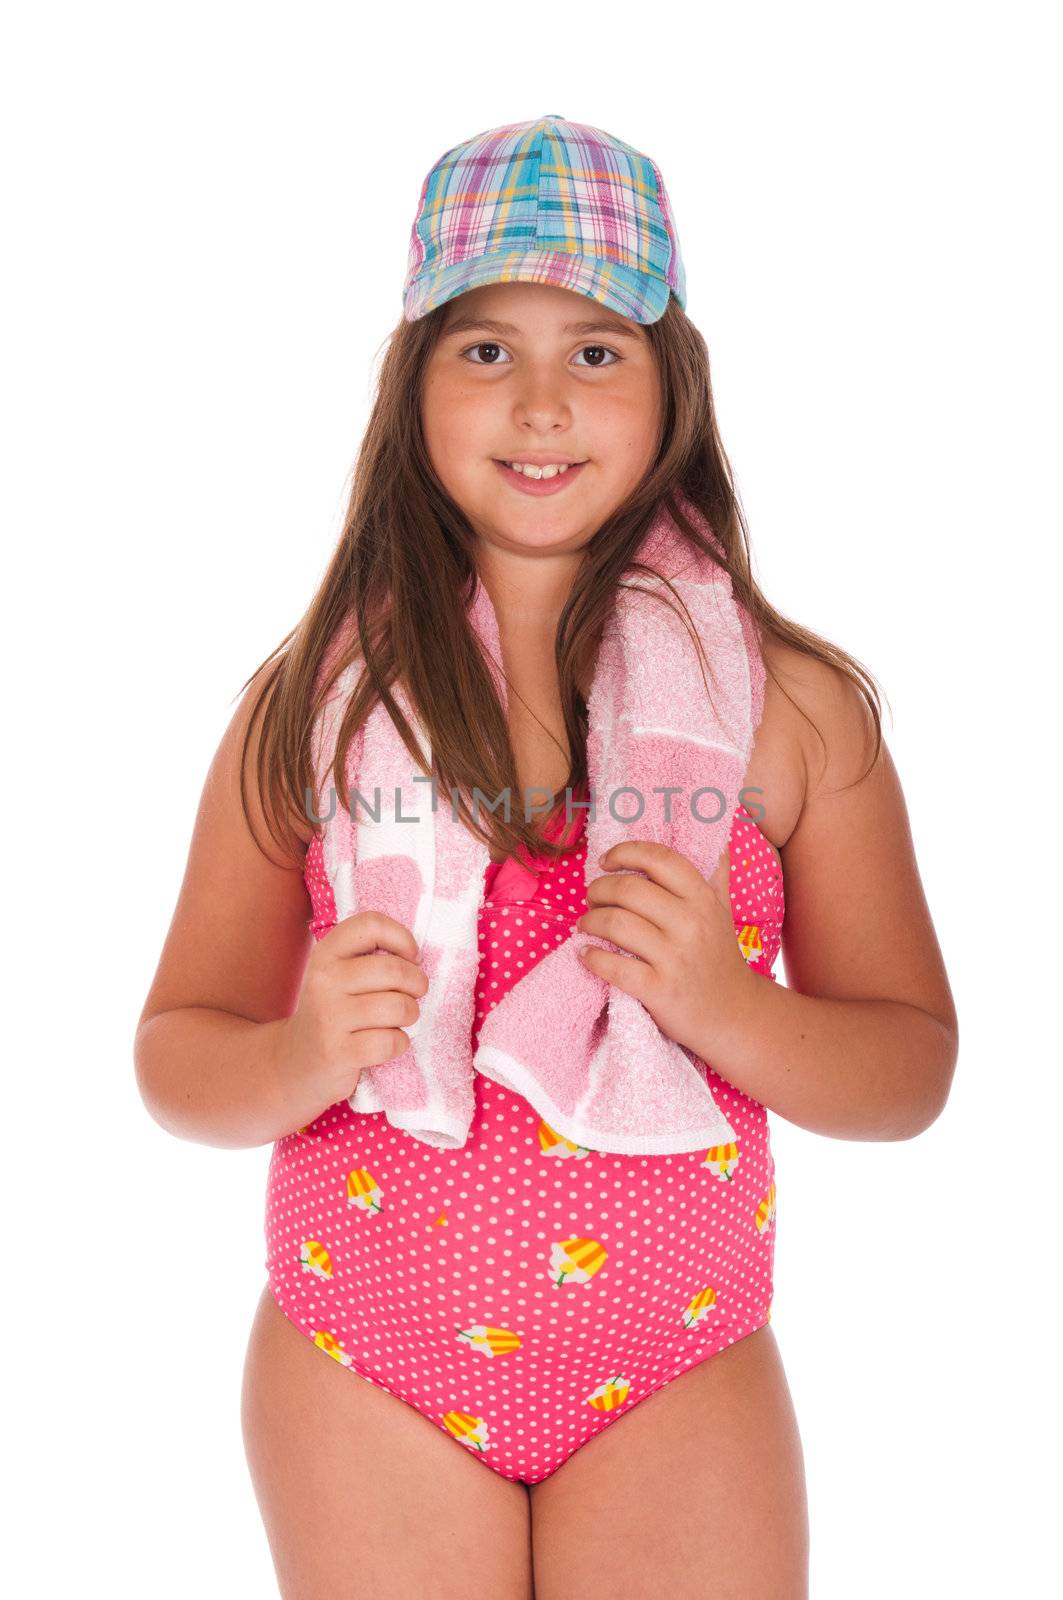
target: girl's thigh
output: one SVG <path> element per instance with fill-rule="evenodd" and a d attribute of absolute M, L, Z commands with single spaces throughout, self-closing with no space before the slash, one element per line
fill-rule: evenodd
<path fill-rule="evenodd" d="M 471 1588 L 499 1600 L 532 1600 L 530 1509 L 527 1488 L 494 1472 L 410 1405 L 328 1357 L 286 1318 L 266 1285 L 257 1309 L 245 1357 L 241 1409 L 245 1449 L 283 1600 L 407 1600 L 412 1594 L 468 1600 Z"/>
<path fill-rule="evenodd" d="M 803 1454 L 793 1405 L 774 1334 L 766 1325 L 676 1378 L 592 1438 L 548 1478 L 530 1487 L 536 1600 L 613 1600 L 620 1592 L 635 1600 L 667 1593 L 711 1593 L 715 1600 L 807 1600 L 809 1537 Z"/>

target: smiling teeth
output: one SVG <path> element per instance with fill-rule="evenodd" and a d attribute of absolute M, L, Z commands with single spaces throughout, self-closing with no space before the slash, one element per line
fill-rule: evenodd
<path fill-rule="evenodd" d="M 505 463 L 513 470 L 533 478 L 550 478 L 568 471 L 569 464 L 552 464 L 541 467 L 530 465 L 524 465 L 512 462 Z"/>

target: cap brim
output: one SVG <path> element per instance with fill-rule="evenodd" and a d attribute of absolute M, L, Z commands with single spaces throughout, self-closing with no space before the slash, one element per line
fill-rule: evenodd
<path fill-rule="evenodd" d="M 501 281 L 546 283 L 588 296 L 619 314 L 644 325 L 657 321 L 665 312 L 672 287 L 664 280 L 602 259 L 567 253 L 541 251 L 528 253 L 505 253 L 462 262 L 435 272 L 423 273 L 406 286 L 403 299 L 404 320 L 414 321 L 471 288 Z"/>

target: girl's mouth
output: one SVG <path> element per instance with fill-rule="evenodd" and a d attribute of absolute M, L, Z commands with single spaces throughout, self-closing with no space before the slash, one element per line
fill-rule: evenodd
<path fill-rule="evenodd" d="M 517 492 L 537 496 L 552 495 L 563 491 L 568 484 L 579 475 L 587 464 L 586 462 L 569 465 L 567 470 L 552 477 L 536 479 L 515 471 L 508 463 L 495 459 L 495 466 Z"/>

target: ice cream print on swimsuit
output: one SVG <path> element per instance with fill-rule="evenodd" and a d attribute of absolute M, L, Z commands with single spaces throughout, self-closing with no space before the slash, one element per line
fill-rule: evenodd
<path fill-rule="evenodd" d="M 307 1338 L 346 1368 L 412 1405 L 495 1472 L 526 1483 L 542 1481 L 587 1440 L 667 1382 L 770 1320 L 775 1240 L 775 1178 L 766 1111 L 707 1067 L 708 1081 L 736 1137 L 688 1152 L 636 1156 L 596 1150 L 565 1138 L 520 1095 L 477 1072 L 473 1120 L 464 1147 L 435 1149 L 392 1126 L 384 1114 L 357 1114 L 345 1100 L 274 1146 L 267 1199 L 267 1268 L 274 1297 Z M 474 1051 L 487 1017 L 565 941 L 585 908 L 586 817 L 577 816 L 559 861 L 488 863 L 478 923 L 478 965 L 471 1036 Z M 740 804 L 730 829 L 730 888 L 736 939 L 753 969 L 773 981 L 784 915 L 783 883 L 777 854 Z M 317 840 L 307 855 L 306 876 L 317 937 L 334 924 L 337 912 Z M 546 829 L 555 838 L 564 824 L 563 811 Z"/>

